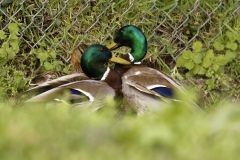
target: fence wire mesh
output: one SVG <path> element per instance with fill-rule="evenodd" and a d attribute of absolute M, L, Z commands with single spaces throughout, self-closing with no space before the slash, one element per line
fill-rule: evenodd
<path fill-rule="evenodd" d="M 32 1 L 28 0 L 21 0 L 17 1 L 11 0 L 0 0 L 0 13 L 2 20 L 0 29 L 7 30 L 8 25 L 14 22 L 18 23 L 20 27 L 20 39 L 22 40 L 23 52 L 27 53 L 40 47 L 49 47 L 59 54 L 64 53 L 69 53 L 76 46 L 82 43 L 90 44 L 95 43 L 103 43 L 121 26 L 128 24 L 133 24 L 140 27 L 146 35 L 149 43 L 149 53 L 154 52 L 158 56 L 168 54 L 172 54 L 174 58 L 178 57 L 184 50 L 189 48 L 190 44 L 196 40 L 200 40 L 207 45 L 211 44 L 214 39 L 218 37 L 222 30 L 229 26 L 232 27 L 232 21 L 233 17 L 238 16 L 240 11 L 239 1 L 234 1 L 228 2 L 219 0 L 219 1 L 214 0 L 211 2 L 197 0 L 183 1 L 179 0 L 171 1 L 162 1 L 156 0 L 148 1 L 126 0 L 121 0 L 117 1 L 113 0 L 104 1 L 90 0 L 36 0 Z M 68 54 L 62 56 L 66 58 Z"/>

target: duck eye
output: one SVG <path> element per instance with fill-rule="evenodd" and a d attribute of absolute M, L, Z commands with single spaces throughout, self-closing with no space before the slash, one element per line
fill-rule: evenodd
<path fill-rule="evenodd" d="M 105 51 L 105 48 L 100 48 L 100 51 Z"/>

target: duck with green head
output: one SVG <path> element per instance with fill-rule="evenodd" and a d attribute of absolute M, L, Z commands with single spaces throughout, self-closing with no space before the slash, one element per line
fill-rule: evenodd
<path fill-rule="evenodd" d="M 183 87 L 176 81 L 168 75 L 158 70 L 140 65 L 133 65 L 129 66 L 117 65 L 115 68 L 119 73 L 122 77 L 122 90 L 124 98 L 129 106 L 133 108 L 139 115 L 153 109 L 159 109 L 167 102 L 174 101 L 178 101 L 176 94 L 176 89 L 187 96 L 187 94 Z M 131 50 L 127 57 L 123 55 L 123 58 L 133 63 L 141 61 L 145 56 L 147 52 L 147 41 L 145 36 L 141 30 L 137 27 L 132 25 L 128 25 L 119 29 L 115 34 L 111 43 L 107 47 L 111 50 L 117 49 L 122 46 L 130 47 Z M 193 102 L 191 103 L 195 106 L 198 106 Z"/>
<path fill-rule="evenodd" d="M 145 56 L 147 52 L 147 40 L 145 36 L 141 30 L 137 27 L 132 25 L 128 25 L 119 29 L 115 34 L 113 39 L 109 45 L 106 47 L 112 50 L 113 50 L 123 46 L 129 47 L 132 50 L 123 58 L 125 58 L 131 62 L 136 64 L 140 62 Z"/>
<path fill-rule="evenodd" d="M 59 97 L 65 96 L 67 100 L 74 103 L 74 106 L 92 108 L 98 108 L 102 107 L 105 103 L 106 97 L 108 95 L 113 97 L 117 97 L 121 96 L 121 78 L 117 71 L 110 69 L 107 65 L 108 62 L 113 62 L 123 64 L 130 64 L 130 62 L 118 57 L 114 56 L 109 49 L 101 45 L 96 44 L 88 47 L 84 52 L 81 59 L 81 67 L 85 74 L 90 78 L 95 80 L 84 80 L 67 83 L 54 88 L 40 94 L 28 100 L 27 102 L 45 102 L 57 99 L 61 101 Z M 83 97 L 85 97 L 85 101 L 87 98 L 87 101 L 82 102 Z M 66 96 L 66 92 L 67 93 L 67 99 Z"/>

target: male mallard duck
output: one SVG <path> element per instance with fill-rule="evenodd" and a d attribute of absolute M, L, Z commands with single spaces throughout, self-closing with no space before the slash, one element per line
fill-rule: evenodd
<path fill-rule="evenodd" d="M 85 44 L 80 44 L 80 45 L 76 47 L 73 51 L 71 55 L 71 63 L 72 65 L 71 70 L 71 74 L 78 73 L 83 73 L 80 63 L 81 57 L 84 51 L 88 46 Z M 33 85 L 34 86 L 42 84 L 45 82 L 53 80 L 63 76 L 67 75 L 66 73 L 59 71 L 50 71 L 43 73 L 36 76 L 29 82 L 29 85 Z"/>
<path fill-rule="evenodd" d="M 61 99 L 58 97 L 65 97 L 64 100 L 66 99 L 70 102 L 74 104 L 74 106 L 86 107 L 91 106 L 94 110 L 104 105 L 104 101 L 107 95 L 113 96 L 119 96 L 121 93 L 121 78 L 115 70 L 111 69 L 106 65 L 109 61 L 122 64 L 130 64 L 129 62 L 121 58 L 114 56 L 109 49 L 101 45 L 95 44 L 87 48 L 82 56 L 81 61 L 81 65 L 82 69 L 90 79 L 91 78 L 95 80 L 84 80 L 67 83 L 51 89 L 44 92 L 28 100 L 27 102 L 43 102 L 50 101 L 56 99 Z M 51 81 L 45 83 L 51 84 L 55 84 L 59 78 Z M 84 103 L 82 102 L 84 98 Z M 65 78 L 59 77 L 63 79 Z M 66 95 L 65 93 L 69 93 Z M 44 85 L 49 86 L 50 85 Z"/>
<path fill-rule="evenodd" d="M 110 44 L 105 47 L 110 48 L 108 49 L 113 50 L 123 46 L 126 46 L 130 48 L 131 50 L 129 54 L 123 55 L 124 59 L 126 59 L 133 63 L 134 63 L 138 64 L 145 56 L 147 52 L 147 40 L 145 36 L 141 30 L 137 27 L 132 25 L 128 25 L 119 29 L 115 34 L 113 39 Z"/>
<path fill-rule="evenodd" d="M 139 65 L 124 66 L 120 65 L 116 65 L 115 68 L 119 73 L 122 77 L 122 91 L 127 104 L 135 111 L 140 114 L 152 109 L 160 109 L 163 103 L 171 101 L 178 101 L 176 98 L 175 91 L 178 90 L 184 94 L 186 93 L 183 87 L 176 81 L 168 75 L 155 69 Z M 113 40 L 107 47 L 112 50 L 124 46 L 130 47 L 131 49 L 130 53 L 124 56 L 125 59 L 133 63 L 139 62 L 143 59 L 147 52 L 147 41 L 145 36 L 140 29 L 132 25 L 128 25 L 123 27 L 118 30 L 114 36 Z M 196 106 L 194 102 L 192 103 Z"/>

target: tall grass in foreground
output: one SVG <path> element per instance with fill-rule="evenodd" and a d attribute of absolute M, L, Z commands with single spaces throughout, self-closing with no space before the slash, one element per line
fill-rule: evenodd
<path fill-rule="evenodd" d="M 179 106 L 170 105 L 159 113 L 151 113 L 138 117 L 134 115 L 128 115 L 121 117 L 117 116 L 114 110 L 109 107 L 99 112 L 88 114 L 80 114 L 74 110 L 69 112 L 68 108 L 61 106 L 47 109 L 41 105 L 16 108 L 4 104 L 0 104 L 0 159 L 14 159 L 23 160 L 32 159 L 36 160 L 61 159 L 65 160 L 76 159 L 141 159 L 181 159 L 188 160 L 216 159 L 218 160 L 223 159 L 234 160 L 239 159 L 240 141 L 240 108 L 233 104 L 225 103 L 218 107 L 218 109 L 209 113 L 190 110 L 183 105 Z"/>

